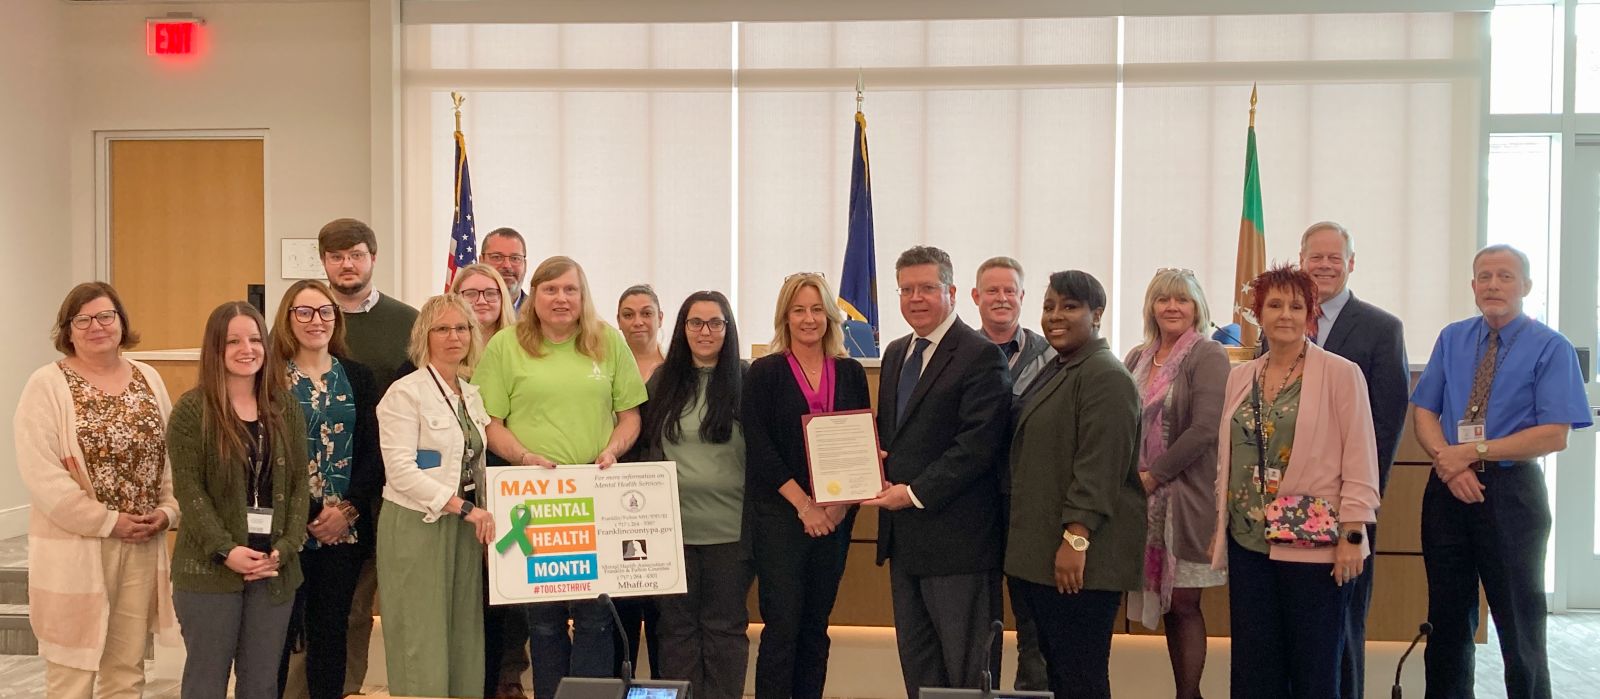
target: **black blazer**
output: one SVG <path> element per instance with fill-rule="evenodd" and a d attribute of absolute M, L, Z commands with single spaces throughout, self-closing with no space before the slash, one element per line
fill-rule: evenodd
<path fill-rule="evenodd" d="M 1327 350 L 1356 364 L 1366 378 L 1376 438 L 1380 495 L 1385 488 L 1394 461 L 1408 406 L 1410 379 L 1401 321 L 1393 315 L 1373 305 L 1360 300 L 1352 294 L 1321 345 Z"/>
<path fill-rule="evenodd" d="M 887 481 L 908 484 L 925 509 L 911 507 L 895 512 L 880 510 L 877 563 L 893 558 L 897 568 L 913 576 L 946 575 L 997 570 L 1001 567 L 1004 536 L 1000 487 L 1010 434 L 1011 378 L 1002 350 L 957 318 L 926 360 L 915 393 L 910 397 L 903 423 L 896 414 L 898 382 L 912 335 L 892 341 L 883 354 L 877 422 L 880 440 L 888 455 L 884 465 Z"/>
<path fill-rule="evenodd" d="M 787 480 L 794 479 L 808 494 L 812 493 L 801 419 L 810 409 L 789 367 L 786 353 L 760 357 L 750 364 L 743 381 L 740 417 L 746 445 L 746 502 L 757 507 L 791 507 L 778 490 Z M 838 411 L 870 409 L 870 398 L 864 369 L 855 359 L 837 358 L 835 375 L 834 409 Z"/>
<path fill-rule="evenodd" d="M 355 429 L 352 440 L 352 470 L 349 489 L 345 497 L 358 509 L 359 518 L 356 524 L 358 546 L 362 549 L 364 557 L 375 551 L 377 510 L 386 480 L 385 468 L 379 443 L 379 429 L 376 414 L 376 408 L 381 396 L 372 371 L 364 365 L 345 357 L 338 357 L 353 391 L 356 412 Z M 313 505 L 308 522 L 321 508 Z"/>

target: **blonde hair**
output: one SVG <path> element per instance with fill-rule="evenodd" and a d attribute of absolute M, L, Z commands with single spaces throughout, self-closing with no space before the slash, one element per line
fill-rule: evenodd
<path fill-rule="evenodd" d="M 1148 285 L 1144 300 L 1143 313 L 1144 342 L 1140 348 L 1159 345 L 1161 338 L 1161 329 L 1155 313 L 1155 302 L 1162 297 L 1176 297 L 1191 300 L 1194 306 L 1193 330 L 1200 332 L 1210 325 L 1209 308 L 1201 288 L 1193 273 L 1186 270 L 1164 269 L 1157 272 Z"/>
<path fill-rule="evenodd" d="M 486 340 L 500 330 L 515 325 L 514 299 L 509 296 L 509 291 L 502 276 L 494 268 L 482 263 L 475 263 L 461 268 L 456 273 L 450 287 L 450 293 L 459 294 L 464 281 L 474 275 L 480 275 L 490 279 L 494 282 L 500 294 L 501 301 L 499 318 L 492 332 L 485 328 L 480 328 Z M 475 312 L 471 317 L 476 324 Z"/>
<path fill-rule="evenodd" d="M 429 342 L 430 330 L 446 310 L 453 309 L 462 314 L 469 328 L 469 340 L 467 353 L 457 367 L 457 375 L 463 378 L 469 378 L 481 355 L 483 347 L 483 338 L 469 304 L 458 294 L 451 292 L 430 297 L 419 310 L 417 318 L 411 330 L 408 357 L 417 368 L 425 369 L 431 361 Z"/>
<path fill-rule="evenodd" d="M 530 282 L 533 297 L 537 297 L 540 285 L 551 281 L 570 271 L 575 271 L 578 277 L 581 300 L 575 339 L 575 347 L 579 353 L 596 360 L 604 360 L 606 336 L 604 323 L 599 317 L 593 304 L 591 290 L 585 273 L 577 262 L 566 256 L 552 256 L 539 264 L 532 274 Z M 532 297 L 522 306 L 520 322 L 515 326 L 519 345 L 532 357 L 543 357 L 545 337 L 542 325 L 536 313 L 537 299 Z"/>
<path fill-rule="evenodd" d="M 844 346 L 843 335 L 844 316 L 837 303 L 836 296 L 823 276 L 815 273 L 800 273 L 786 278 L 779 292 L 774 321 L 775 335 L 769 346 L 770 353 L 777 354 L 789 351 L 792 342 L 788 322 L 789 309 L 801 289 L 807 287 L 814 288 L 819 295 L 828 321 L 828 325 L 821 342 L 824 353 L 829 356 L 841 357 L 848 356 Z"/>

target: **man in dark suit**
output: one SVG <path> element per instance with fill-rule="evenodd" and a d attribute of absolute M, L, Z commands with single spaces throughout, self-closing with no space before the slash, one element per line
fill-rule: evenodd
<path fill-rule="evenodd" d="M 950 257 L 938 248 L 917 246 L 902 253 L 895 264 L 901 311 L 914 333 L 890 343 L 884 353 L 879 394 L 878 430 L 885 456 L 885 488 L 866 504 L 880 507 L 877 563 L 889 561 L 897 643 L 908 696 L 916 699 L 918 687 L 979 687 L 984 669 L 998 676 L 1000 638 L 986 647 L 991 621 L 1001 618 L 1001 571 L 1004 525 L 1001 519 L 1000 476 L 1008 437 L 1011 384 L 1007 363 L 1001 349 L 954 316 L 956 290 Z"/>
<path fill-rule="evenodd" d="M 1376 437 L 1380 495 L 1385 489 L 1407 413 L 1409 386 L 1409 371 L 1400 319 L 1355 297 L 1346 284 L 1356 265 L 1351 234 L 1339 223 L 1325 221 L 1311 225 L 1302 235 L 1299 261 L 1302 269 L 1310 274 L 1317 285 L 1322 316 L 1312 340 L 1320 346 L 1358 365 L 1366 378 Z M 1345 652 L 1342 660 L 1341 695 L 1348 699 L 1362 697 L 1364 686 L 1364 651 L 1366 620 L 1372 593 L 1374 559 L 1370 557 L 1357 581 L 1345 625 Z M 1367 533 L 1372 551 L 1376 551 L 1376 524 L 1368 524 Z"/>

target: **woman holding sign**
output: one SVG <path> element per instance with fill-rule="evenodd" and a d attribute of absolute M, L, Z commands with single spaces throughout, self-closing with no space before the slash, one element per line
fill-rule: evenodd
<path fill-rule="evenodd" d="M 745 441 L 739 420 L 740 394 L 745 365 L 739 357 L 739 341 L 729 302 L 720 291 L 700 291 L 688 296 L 678 314 L 666 360 L 648 383 L 651 398 L 642 409 L 643 424 L 640 442 L 644 460 L 671 460 L 677 467 L 688 594 L 664 596 L 656 600 L 660 615 L 661 655 L 650 657 L 664 678 L 689 680 L 703 699 L 738 699 L 743 693 L 748 654 L 746 598 L 753 576 L 748 547 L 744 541 Z"/>
<path fill-rule="evenodd" d="M 411 331 L 410 360 L 422 369 L 396 380 L 378 406 L 381 442 L 387 477 L 378 525 L 379 552 L 377 567 L 384 608 L 383 629 L 391 694 L 399 696 L 476 696 L 484 690 L 484 650 L 482 590 L 484 546 L 493 540 L 494 522 L 490 513 L 476 506 L 485 462 L 485 426 L 490 422 L 477 388 L 466 382 L 482 345 L 469 305 L 456 293 L 432 297 L 423 305 Z"/>
<path fill-rule="evenodd" d="M 852 505 L 816 505 L 814 499 L 802 426 L 806 414 L 865 409 L 871 407 L 866 376 L 861 364 L 846 356 L 843 343 L 843 318 L 832 289 L 821 274 L 801 273 L 786 278 L 779 294 L 771 354 L 753 361 L 744 385 L 740 414 L 745 433 L 747 466 L 746 497 L 751 503 L 751 539 L 759 585 L 759 606 L 764 625 L 756 665 L 755 691 L 757 699 L 819 699 L 823 694 L 830 642 L 826 629 L 844 570 L 856 508 Z"/>
<path fill-rule="evenodd" d="M 608 469 L 632 446 L 640 428 L 639 407 L 647 396 L 631 351 L 619 331 L 605 324 L 595 310 L 585 274 L 576 261 L 559 256 L 546 259 L 531 274 L 532 302 L 524 304 L 514 332 L 500 332 L 490 341 L 474 376 L 491 420 L 487 431 L 490 449 L 513 465 L 554 467 L 558 464 L 594 464 Z M 527 606 L 536 699 L 551 699 L 564 676 L 608 677 L 612 674 L 614 653 L 610 612 L 602 603 L 587 601 L 535 603 Z"/>
<path fill-rule="evenodd" d="M 231 669 L 236 676 L 235 695 L 241 699 L 273 699 L 279 695 L 278 669 L 296 593 L 303 579 L 299 559 L 307 534 L 308 487 L 303 419 L 294 398 L 283 390 L 276 361 L 269 361 L 264 318 L 250 305 L 236 301 L 223 304 L 210 314 L 202 340 L 198 385 L 179 399 L 170 418 L 167 440 L 176 495 L 186 517 L 174 549 L 173 595 L 187 650 L 181 686 L 185 697 L 225 697 Z"/>

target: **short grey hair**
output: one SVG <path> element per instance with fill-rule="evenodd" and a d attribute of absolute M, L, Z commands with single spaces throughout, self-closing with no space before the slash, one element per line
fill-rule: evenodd
<path fill-rule="evenodd" d="M 1006 256 L 996 256 L 984 261 L 977 269 L 976 277 L 980 278 L 986 271 L 996 268 L 1002 268 L 1011 270 L 1015 272 L 1020 286 L 1024 280 L 1024 273 L 1022 265 L 1016 259 Z"/>
<path fill-rule="evenodd" d="M 1346 256 L 1354 253 L 1352 236 L 1344 226 L 1334 221 L 1320 221 L 1309 226 L 1302 235 L 1300 241 L 1300 252 L 1304 254 L 1309 239 L 1313 234 L 1326 230 L 1332 230 L 1338 232 L 1343 239 Z"/>
<path fill-rule="evenodd" d="M 1519 261 L 1524 281 L 1531 280 L 1531 265 L 1529 257 L 1523 252 L 1515 247 L 1508 244 L 1493 244 L 1485 247 L 1476 252 L 1472 261 L 1474 272 L 1480 258 L 1486 255 L 1500 253 L 1506 253 L 1515 257 Z"/>
<path fill-rule="evenodd" d="M 938 273 L 941 284 L 948 286 L 954 286 L 954 274 L 951 259 L 946 252 L 936 247 L 919 245 L 908 249 L 901 253 L 895 264 L 896 274 L 905 267 L 929 264 L 934 264 L 938 266 Z"/>

